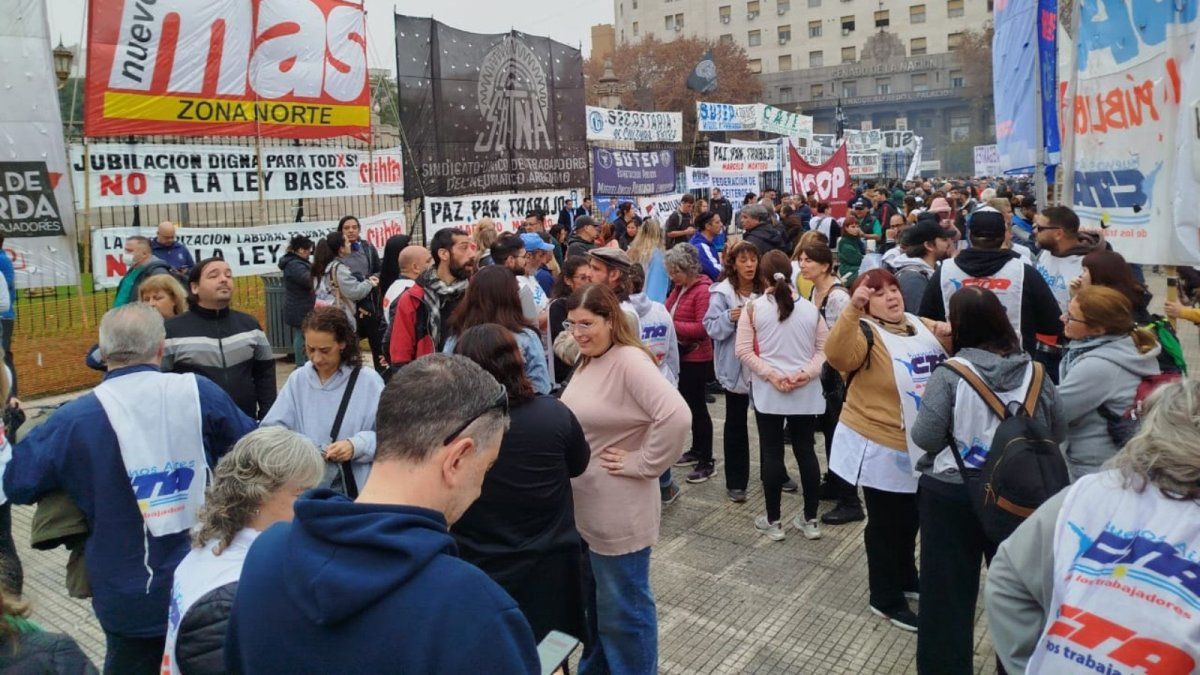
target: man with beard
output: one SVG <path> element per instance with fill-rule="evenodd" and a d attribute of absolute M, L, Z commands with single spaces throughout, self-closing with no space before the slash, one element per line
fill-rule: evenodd
<path fill-rule="evenodd" d="M 729 224 L 733 222 L 733 207 L 729 200 L 724 197 L 720 188 L 713 188 L 711 192 L 711 197 L 709 201 L 709 208 L 720 216 L 722 223 Z"/>
<path fill-rule="evenodd" d="M 950 257 L 956 230 L 944 228 L 932 214 L 929 218 L 919 217 L 916 223 L 900 236 L 903 254 L 892 261 L 890 265 L 898 281 L 907 312 L 917 313 L 930 279 L 937 269 L 939 262 Z"/>
<path fill-rule="evenodd" d="M 430 243 L 430 253 L 436 265 L 420 275 L 413 286 L 405 290 L 394 302 L 395 308 L 387 339 L 390 369 L 388 374 L 424 355 L 440 352 L 448 335 L 446 326 L 450 315 L 462 298 L 475 268 L 475 256 L 469 235 L 459 228 L 446 228 L 435 232 Z"/>

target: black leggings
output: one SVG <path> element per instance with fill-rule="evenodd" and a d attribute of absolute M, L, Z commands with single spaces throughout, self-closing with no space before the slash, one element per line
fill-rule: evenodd
<path fill-rule="evenodd" d="M 713 466 L 713 427 L 706 400 L 706 385 L 713 375 L 713 361 L 704 362 L 681 362 L 680 369 L 678 390 L 687 403 L 692 415 L 692 441 L 691 452 L 697 459 L 699 465 Z"/>
<path fill-rule="evenodd" d="M 745 490 L 748 484 L 750 464 L 749 459 L 748 414 L 750 399 L 749 394 L 741 394 L 725 391 L 726 413 L 724 424 L 724 467 L 727 490 Z"/>
<path fill-rule="evenodd" d="M 863 492 L 866 504 L 867 520 L 864 537 L 868 568 L 870 605 L 881 611 L 891 612 L 908 607 L 904 593 L 918 591 L 918 577 L 915 559 L 915 551 L 919 524 L 917 495 L 913 493 L 896 493 L 863 486 Z"/>
<path fill-rule="evenodd" d="M 779 415 L 764 413 L 755 411 L 760 443 L 760 465 L 767 516 L 772 523 L 780 519 L 782 487 L 786 479 L 784 456 L 784 426 L 785 420 L 792 442 L 792 449 L 799 467 L 804 503 L 804 516 L 807 521 L 817 517 L 819 501 L 820 469 L 815 453 L 815 433 L 818 417 L 813 415 Z"/>

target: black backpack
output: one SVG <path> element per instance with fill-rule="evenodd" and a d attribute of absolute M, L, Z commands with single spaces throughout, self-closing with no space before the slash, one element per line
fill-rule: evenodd
<path fill-rule="evenodd" d="M 986 535 L 992 542 L 998 544 L 1005 539 L 1044 502 L 1069 485 L 1070 479 L 1066 464 L 1058 445 L 1044 424 L 1033 416 L 1044 384 L 1045 373 L 1041 364 L 1035 362 L 1029 390 L 1024 401 L 1006 406 L 977 374 L 967 366 L 949 360 L 941 363 L 961 377 L 1002 421 L 995 432 L 983 466 L 977 469 L 966 467 L 958 451 L 952 446 L 951 451 L 962 475 L 974 508 Z"/>

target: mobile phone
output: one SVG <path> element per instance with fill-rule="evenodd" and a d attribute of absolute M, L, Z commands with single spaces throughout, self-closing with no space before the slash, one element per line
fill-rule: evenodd
<path fill-rule="evenodd" d="M 578 639 L 559 631 L 550 631 L 539 644 L 537 649 L 541 666 L 541 675 L 552 675 L 561 665 L 565 663 L 580 643 Z"/>

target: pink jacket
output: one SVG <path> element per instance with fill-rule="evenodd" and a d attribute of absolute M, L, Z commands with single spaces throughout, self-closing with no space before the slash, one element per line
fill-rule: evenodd
<path fill-rule="evenodd" d="M 678 287 L 672 289 L 665 304 L 672 316 L 680 347 L 680 361 L 693 363 L 711 361 L 714 357 L 712 342 L 703 324 L 703 320 L 708 308 L 710 297 L 709 288 L 713 282 L 702 272 L 689 287 L 681 291 Z M 689 346 L 698 343 L 695 348 L 688 350 Z"/>

